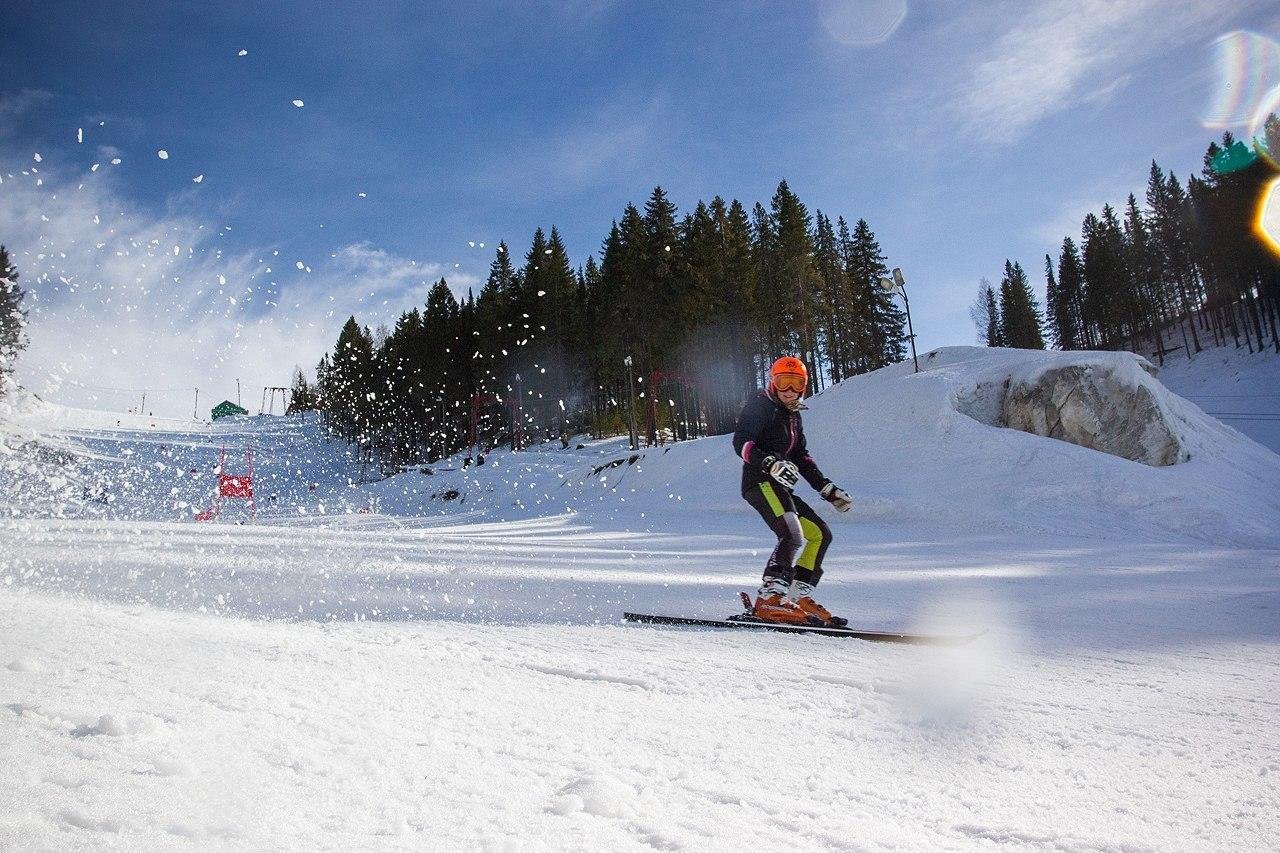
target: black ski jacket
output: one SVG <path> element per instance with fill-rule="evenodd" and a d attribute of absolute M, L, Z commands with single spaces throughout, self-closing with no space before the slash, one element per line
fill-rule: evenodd
<path fill-rule="evenodd" d="M 749 400 L 740 414 L 733 440 L 734 451 L 744 460 L 742 479 L 743 495 L 767 481 L 778 485 L 762 467 L 763 460 L 770 455 L 796 463 L 803 478 L 816 490 L 820 491 L 830 480 L 824 476 L 808 452 L 800 413 L 791 411 L 765 391 L 761 391 Z"/>

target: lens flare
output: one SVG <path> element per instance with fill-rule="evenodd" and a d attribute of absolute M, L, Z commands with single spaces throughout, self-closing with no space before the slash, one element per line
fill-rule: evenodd
<path fill-rule="evenodd" d="M 1254 232 L 1272 254 L 1280 258 L 1280 177 L 1275 177 L 1262 192 L 1254 224 Z"/>
<path fill-rule="evenodd" d="M 1269 113 L 1280 101 L 1280 43 L 1269 37 L 1246 31 L 1233 31 L 1218 38 L 1211 44 L 1215 50 L 1218 81 L 1210 104 L 1203 117 L 1203 122 L 1208 128 L 1227 129 L 1249 126 L 1251 136 L 1256 134 Z"/>
<path fill-rule="evenodd" d="M 898 28 L 907 15 L 907 0 L 822 0 L 819 4 L 819 14 L 822 25 L 830 37 L 841 44 L 854 47 L 865 47 L 884 43 Z"/>

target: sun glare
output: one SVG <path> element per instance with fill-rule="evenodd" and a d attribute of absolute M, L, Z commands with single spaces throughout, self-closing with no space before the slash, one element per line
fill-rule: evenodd
<path fill-rule="evenodd" d="M 1254 221 L 1254 230 L 1258 237 L 1273 254 L 1280 256 L 1280 176 L 1276 176 L 1263 190 Z"/>

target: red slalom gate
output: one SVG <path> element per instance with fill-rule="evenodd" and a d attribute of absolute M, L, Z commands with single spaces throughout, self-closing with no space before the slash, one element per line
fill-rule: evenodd
<path fill-rule="evenodd" d="M 197 521 L 213 521 L 218 519 L 221 512 L 223 498 L 248 500 L 251 521 L 256 521 L 256 504 L 254 498 L 253 475 L 253 455 L 251 446 L 247 444 L 245 449 L 246 463 L 246 473 L 231 474 L 225 473 L 226 459 L 226 445 L 221 450 L 218 468 L 218 487 L 213 506 L 198 513 L 193 518 Z"/>

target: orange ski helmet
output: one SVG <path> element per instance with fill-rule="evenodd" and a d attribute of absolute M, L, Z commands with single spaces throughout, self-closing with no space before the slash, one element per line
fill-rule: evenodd
<path fill-rule="evenodd" d="M 775 361 L 770 370 L 770 390 L 788 390 L 803 394 L 807 385 L 808 377 L 807 369 L 801 360 L 792 356 L 784 356 Z"/>

